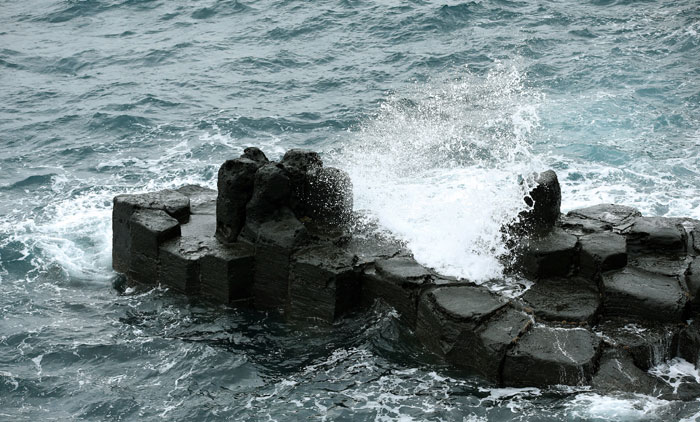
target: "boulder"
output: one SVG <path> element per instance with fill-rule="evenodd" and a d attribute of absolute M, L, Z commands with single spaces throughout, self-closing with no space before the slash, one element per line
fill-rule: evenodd
<path fill-rule="evenodd" d="M 128 280 L 146 284 L 158 284 L 159 247 L 162 243 L 168 240 L 179 237 L 181 233 L 180 224 L 177 220 L 162 210 L 138 210 L 133 213 L 129 222 L 130 230 L 130 266 L 127 272 Z"/>
<path fill-rule="evenodd" d="M 631 225 L 634 219 L 642 215 L 637 209 L 628 206 L 612 204 L 599 204 L 592 206 L 573 210 L 567 213 L 567 217 L 588 220 L 593 220 L 589 224 L 602 224 L 611 229 L 622 229 Z"/>
<path fill-rule="evenodd" d="M 217 219 L 216 232 L 217 237 L 223 242 L 232 242 L 236 241 L 246 221 L 247 206 L 253 194 L 254 184 L 260 163 L 247 158 L 237 158 L 239 159 L 227 160 L 220 168 L 218 174 L 218 194 L 216 206 L 216 215 Z"/>
<path fill-rule="evenodd" d="M 588 330 L 581 328 L 559 328 L 537 325 L 521 337 L 515 346 L 507 352 L 503 366 L 502 381 L 504 385 L 518 387 L 545 387 L 555 385 L 584 385 L 589 384 L 595 370 L 600 350 L 600 340 Z"/>
<path fill-rule="evenodd" d="M 268 158 L 265 155 L 259 148 L 255 147 L 246 147 L 240 158 L 245 158 L 253 161 L 261 165 L 265 164 L 269 162 Z"/>
<path fill-rule="evenodd" d="M 681 288 L 678 281 L 675 277 L 670 277 L 653 273 L 628 266 L 623 269 L 602 274 L 602 282 L 604 293 L 604 312 L 606 316 L 612 317 L 635 318 L 640 320 L 680 322 L 687 299 L 685 292 Z"/>
<path fill-rule="evenodd" d="M 555 172 L 551 170 L 537 174 L 534 181 L 536 186 L 530 190 L 529 195 L 524 198 L 525 202 L 530 208 L 519 215 L 521 224 L 523 225 L 526 232 L 535 233 L 540 233 L 548 231 L 553 227 L 560 216 L 561 196 L 561 191 L 557 176 Z"/>
<path fill-rule="evenodd" d="M 210 250 L 201 257 L 200 264 L 201 294 L 217 302 L 227 304 L 238 302 L 252 298 L 252 288 L 254 279 L 255 249 L 253 245 L 247 242 L 241 241 L 225 245 L 213 238 L 209 245 Z"/>
<path fill-rule="evenodd" d="M 190 210 L 190 203 L 187 197 L 173 190 L 163 190 L 156 192 L 137 194 L 126 194 L 116 196 L 113 201 L 113 246 L 112 250 L 113 268 L 117 271 L 123 273 L 128 272 L 130 267 L 131 247 L 130 220 L 133 213 L 138 210 L 162 210 L 181 223 L 188 221 Z"/>
<path fill-rule="evenodd" d="M 521 297 L 532 309 L 538 319 L 562 323 L 587 324 L 593 324 L 598 314 L 601 302 L 597 286 L 587 279 L 575 277 L 577 278 L 563 278 L 543 279 L 538 281 Z"/>
<path fill-rule="evenodd" d="M 304 216 L 314 220 L 325 222 L 334 225 L 343 225 L 351 220 L 353 208 L 353 186 L 349 176 L 346 172 L 332 167 L 325 167 L 317 170 L 309 175 L 309 183 L 308 194 L 305 199 L 305 203 L 300 211 Z"/>
<path fill-rule="evenodd" d="M 601 273 L 607 271 L 621 268 L 627 265 L 626 240 L 624 236 L 610 232 L 600 232 L 582 236 L 579 240 L 581 249 L 580 252 L 579 267 L 581 275 L 592 279 Z"/>
<path fill-rule="evenodd" d="M 605 320 L 594 329 L 605 342 L 608 348 L 629 354 L 636 366 L 644 370 L 648 369 L 671 358 L 675 355 L 678 344 L 679 328 L 678 324 L 649 322 L 639 323 L 620 318 Z"/>
<path fill-rule="evenodd" d="M 290 180 L 285 170 L 279 165 L 272 163 L 261 166 L 255 174 L 253 194 L 246 208 L 247 225 L 254 225 L 281 218 L 279 214 L 288 214 L 291 192 Z M 282 219 L 287 217 L 282 215 Z"/>
<path fill-rule="evenodd" d="M 397 310 L 401 318 L 411 329 L 415 328 L 418 299 L 424 288 L 432 284 L 433 276 L 429 270 L 419 264 L 413 258 L 400 256 L 376 261 L 374 265 L 365 269 L 362 275 L 363 299 L 365 304 L 379 298 Z"/>
<path fill-rule="evenodd" d="M 649 374 L 636 366 L 630 354 L 623 350 L 615 349 L 609 349 L 604 352 L 600 360 L 599 369 L 592 379 L 591 386 L 597 391 L 604 394 L 608 394 L 622 392 L 629 392 L 656 397 L 673 393 L 673 389 L 662 380 Z"/>
<path fill-rule="evenodd" d="M 523 239 L 521 247 L 520 265 L 525 274 L 535 278 L 541 278 L 561 276 L 567 276 L 572 270 L 574 265 L 577 248 L 577 237 L 567 233 L 560 228 L 556 228 L 546 235 L 541 237 L 532 237 Z"/>
<path fill-rule="evenodd" d="M 190 199 L 190 214 L 216 214 L 217 200 L 218 194 L 216 190 L 211 189 L 197 185 L 186 185 L 175 190 Z"/>
<path fill-rule="evenodd" d="M 289 305 L 287 311 L 287 316 L 294 319 L 314 319 L 331 323 L 353 309 L 359 304 L 361 296 L 361 280 L 358 272 L 354 267 L 358 258 L 341 247 L 330 244 L 321 244 L 302 249 L 294 254 L 291 259 L 289 275 Z"/>
<path fill-rule="evenodd" d="M 671 219 L 660 217 L 639 217 L 636 218 L 627 235 L 627 243 L 628 253 L 632 255 L 653 254 L 663 254 L 676 255 L 685 254 L 686 238 L 685 230 L 678 223 L 675 219 Z"/>

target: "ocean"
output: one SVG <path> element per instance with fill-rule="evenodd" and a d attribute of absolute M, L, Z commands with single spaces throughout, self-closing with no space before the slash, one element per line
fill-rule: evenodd
<path fill-rule="evenodd" d="M 588 0 L 584 1 L 321 1 L 0 0 L 0 420 L 135 420 L 522 421 L 695 420 L 700 418 L 700 401 L 680 402 L 629 394 L 603 395 L 585 388 L 503 389 L 456 371 L 425 351 L 398 322 L 394 311 L 380 305 L 329 327 L 287 323 L 279 315 L 217 306 L 163 288 L 116 290 L 119 278 L 111 268 L 111 199 L 118 194 L 162 189 L 195 183 L 215 188 L 218 167 L 248 146 L 259 146 L 273 160 L 292 147 L 321 151 L 325 164 L 345 169 L 353 179 L 356 209 L 366 210 L 410 247 L 418 261 L 445 274 L 481 282 L 502 278 L 500 226 L 523 207 L 519 181 L 535 170 L 555 169 L 562 185 L 563 211 L 604 201 L 634 206 L 648 216 L 700 216 L 700 5 L 695 1 Z M 674 382 L 680 376 L 700 377 L 688 362 L 675 361 L 655 370 Z M 509 278 L 500 284 L 505 290 L 520 282 Z"/>

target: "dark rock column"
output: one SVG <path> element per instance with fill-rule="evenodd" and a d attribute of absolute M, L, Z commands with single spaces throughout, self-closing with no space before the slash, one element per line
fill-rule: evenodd
<path fill-rule="evenodd" d="M 216 235 L 223 242 L 230 243 L 236 241 L 246 221 L 246 207 L 253 194 L 255 175 L 260 165 L 260 163 L 245 157 L 226 161 L 219 170 L 218 177 L 218 193 L 216 211 L 217 222 Z"/>
<path fill-rule="evenodd" d="M 561 190 L 556 173 L 552 170 L 548 170 L 539 174 L 535 178 L 536 185 L 524 199 L 526 204 L 532 208 L 520 214 L 520 221 L 526 232 L 535 233 L 540 233 L 545 232 L 553 228 L 560 216 L 561 198 Z"/>

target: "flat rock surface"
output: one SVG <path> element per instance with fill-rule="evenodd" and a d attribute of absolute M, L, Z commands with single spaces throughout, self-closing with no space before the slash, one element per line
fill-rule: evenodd
<path fill-rule="evenodd" d="M 617 316 L 621 317 L 663 321 L 680 321 L 687 299 L 686 294 L 681 288 L 676 278 L 660 275 L 628 266 L 624 269 L 603 274 L 602 279 L 604 291 L 604 313 L 608 316 Z"/>
<path fill-rule="evenodd" d="M 177 192 L 182 194 L 189 198 L 190 202 L 190 210 L 191 214 L 209 214 L 216 215 L 216 209 L 217 191 L 213 189 L 208 188 L 197 185 L 187 185 L 177 189 Z"/>
<path fill-rule="evenodd" d="M 596 286 L 591 281 L 581 278 L 556 278 L 552 279 L 543 279 L 538 281 L 521 297 L 533 310 L 536 316 L 545 320 L 570 323 L 593 323 L 600 306 L 600 296 Z"/>
<path fill-rule="evenodd" d="M 565 276 L 572 270 L 578 240 L 576 236 L 568 233 L 560 228 L 554 228 L 547 236 L 529 238 L 523 241 L 522 250 L 522 267 L 528 275 L 537 278 L 560 276 Z"/>
<path fill-rule="evenodd" d="M 650 253 L 658 254 L 661 253 L 670 254 L 683 253 L 685 250 L 685 230 L 678 224 L 678 220 L 660 217 L 639 217 L 636 218 L 627 235 L 628 252 L 637 254 Z"/>
<path fill-rule="evenodd" d="M 603 232 L 585 235 L 580 238 L 581 251 L 580 252 L 580 267 L 581 273 L 587 276 L 592 277 L 601 272 L 607 271 L 624 267 L 627 263 L 626 240 L 624 236 L 610 232 Z"/>
<path fill-rule="evenodd" d="M 426 268 L 416 262 L 413 258 L 407 257 L 393 257 L 395 258 L 384 259 L 376 261 L 375 266 L 377 273 L 393 281 L 398 284 L 414 284 L 419 285 L 428 282 L 432 279 L 432 273 Z"/>
<path fill-rule="evenodd" d="M 612 204 L 600 204 L 573 210 L 566 214 L 568 216 L 596 220 L 610 225 L 614 227 L 627 225 L 636 217 L 642 216 L 641 214 L 637 209 L 628 206 Z"/>
<path fill-rule="evenodd" d="M 503 384 L 511 386 L 539 386 L 563 384 L 568 385 L 576 385 L 588 383 L 594 371 L 600 346 L 600 340 L 588 330 L 580 328 L 576 329 L 555 328 L 539 325 L 534 327 L 520 339 L 514 348 L 510 349 L 506 355 L 503 368 Z"/>
<path fill-rule="evenodd" d="M 433 302 L 438 310 L 453 318 L 460 320 L 478 320 L 493 313 L 507 304 L 503 299 L 484 288 L 472 286 L 443 286 L 433 290 L 428 293 L 429 297 Z"/>

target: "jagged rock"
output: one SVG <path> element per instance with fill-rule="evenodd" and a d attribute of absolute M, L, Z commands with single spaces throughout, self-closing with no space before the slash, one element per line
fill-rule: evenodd
<path fill-rule="evenodd" d="M 600 340 L 588 330 L 581 328 L 570 329 L 562 328 L 556 328 L 537 325 L 521 337 L 515 346 L 507 352 L 503 366 L 503 385 L 516 387 L 533 386 L 541 387 L 561 384 L 566 385 L 581 385 L 589 383 L 595 370 L 600 350 Z"/>
<path fill-rule="evenodd" d="M 255 240 L 255 279 L 253 288 L 254 306 L 263 309 L 286 307 L 288 300 L 288 287 L 290 258 L 295 249 L 303 244 L 307 235 L 307 231 L 303 224 L 287 209 L 286 213 L 278 216 L 278 219 L 264 222 L 257 229 L 257 236 Z"/>
<path fill-rule="evenodd" d="M 285 153 L 280 163 L 283 167 L 291 173 L 304 174 L 318 169 L 322 167 L 323 163 L 318 153 L 310 150 L 302 149 L 291 149 Z"/>
<path fill-rule="evenodd" d="M 672 388 L 667 384 L 661 380 L 640 369 L 634 362 L 631 355 L 624 350 L 616 349 L 611 349 L 604 352 L 601 358 L 598 371 L 592 379 L 591 384 L 593 388 L 597 391 L 608 394 L 618 392 L 629 392 L 647 395 L 656 397 L 664 395 L 673 394 Z"/>
<path fill-rule="evenodd" d="M 576 253 L 577 241 L 577 237 L 567 233 L 560 228 L 556 228 L 544 237 L 532 237 L 524 240 L 521 247 L 522 255 L 520 259 L 521 267 L 526 274 L 536 278 L 540 278 L 562 276 L 567 276 L 571 271 L 573 266 Z"/>
<path fill-rule="evenodd" d="M 256 162 L 262 165 L 268 163 L 269 161 L 263 152 L 259 148 L 255 147 L 248 147 L 244 149 L 244 153 L 242 154 L 241 158 L 246 158 Z"/>
<path fill-rule="evenodd" d="M 225 161 L 219 169 L 217 183 L 218 193 L 216 211 L 217 222 L 216 229 L 216 235 L 222 242 L 232 242 L 236 241 L 246 221 L 246 213 L 247 205 L 253 194 L 255 177 L 260 164 L 248 158 L 240 158 Z"/>
<path fill-rule="evenodd" d="M 635 318 L 643 320 L 680 322 L 687 299 L 686 294 L 681 288 L 676 278 L 655 274 L 628 266 L 623 269 L 602 274 L 602 281 L 604 292 L 604 312 L 606 316 L 613 317 Z"/>
<path fill-rule="evenodd" d="M 691 323 L 681 329 L 678 338 L 678 355 L 687 361 L 693 363 L 696 367 L 700 366 L 700 322 L 693 320 Z"/>
<path fill-rule="evenodd" d="M 521 213 L 519 217 L 521 222 L 525 227 L 525 231 L 537 233 L 545 232 L 549 230 L 553 227 L 560 216 L 561 196 L 561 191 L 556 172 L 549 170 L 536 175 L 535 180 L 536 185 L 524 199 L 527 205 L 532 208 Z"/>
<path fill-rule="evenodd" d="M 211 189 L 197 185 L 186 185 L 176 190 L 177 191 L 190 199 L 190 214 L 216 214 L 217 200 L 218 194 L 216 190 Z"/>
<path fill-rule="evenodd" d="M 618 228 L 622 229 L 630 225 L 636 217 L 641 217 L 641 213 L 637 209 L 628 206 L 612 204 L 600 204 L 592 206 L 573 210 L 567 213 L 567 217 L 589 220 L 595 220 L 590 224 L 597 224 L 596 222 L 603 223 L 603 227 Z"/>
<path fill-rule="evenodd" d="M 627 235 L 627 244 L 628 252 L 635 255 L 648 254 L 681 254 L 685 253 L 686 238 L 685 230 L 677 224 L 677 220 L 660 217 L 639 217 L 636 218 Z"/>
<path fill-rule="evenodd" d="M 180 225 L 178 221 L 162 210 L 137 210 L 132 215 L 129 223 L 130 229 L 130 266 L 127 274 L 130 280 L 146 284 L 154 284 L 158 282 L 158 259 L 159 245 L 168 240 L 180 236 Z"/>
<path fill-rule="evenodd" d="M 361 296 L 361 286 L 359 274 L 354 267 L 358 258 L 343 248 L 330 245 L 322 244 L 300 250 L 292 256 L 289 275 L 289 303 L 287 315 L 295 319 L 317 319 L 327 322 L 332 322 L 347 313 L 359 304 Z"/>
<path fill-rule="evenodd" d="M 346 172 L 332 167 L 325 167 L 317 170 L 309 177 L 309 183 L 308 194 L 304 208 L 304 216 L 312 219 L 329 223 L 335 225 L 341 225 L 347 223 L 352 216 L 353 204 L 353 186 L 349 176 Z"/>
<path fill-rule="evenodd" d="M 583 276 L 593 278 L 602 272 L 616 269 L 624 267 L 627 263 L 626 241 L 625 237 L 615 233 L 609 232 L 586 234 L 579 239 L 581 248 L 579 264 L 580 272 Z"/>
<path fill-rule="evenodd" d="M 532 308 L 535 315 L 543 320 L 554 321 L 562 323 L 583 323 L 592 324 L 597 316 L 600 305 L 600 295 L 596 285 L 587 279 L 579 278 L 557 278 L 553 279 L 543 279 L 536 282 L 521 298 Z"/>
<path fill-rule="evenodd" d="M 423 289 L 431 284 L 433 277 L 430 271 L 416 262 L 412 258 L 399 256 L 387 259 L 383 259 L 376 261 L 374 266 L 365 269 L 362 276 L 363 282 L 363 299 L 366 303 L 379 297 L 398 311 L 401 318 L 411 329 L 415 327 L 418 299 Z"/>
<path fill-rule="evenodd" d="M 255 264 L 255 249 L 253 245 L 242 241 L 226 245 L 221 244 L 215 239 L 211 239 L 210 250 L 204 254 L 200 260 L 201 293 L 218 302 L 226 304 L 252 298 L 252 289 L 254 278 L 253 272 Z"/>
<path fill-rule="evenodd" d="M 604 321 L 594 329 L 610 348 L 628 353 L 637 367 L 646 370 L 674 356 L 678 343 L 679 326 L 675 324 L 648 322 L 641 324 L 618 318 Z"/>
<path fill-rule="evenodd" d="M 290 180 L 287 174 L 281 166 L 273 163 L 262 165 L 255 174 L 253 194 L 246 208 L 246 212 L 247 224 L 260 224 L 266 221 L 271 220 L 278 219 L 280 213 L 287 213 L 291 192 Z"/>
<path fill-rule="evenodd" d="M 113 267 L 116 271 L 127 273 L 130 268 L 131 247 L 130 220 L 133 213 L 138 210 L 162 210 L 181 223 L 188 221 L 190 203 L 187 197 L 173 190 L 163 190 L 156 192 L 137 194 L 126 194 L 116 196 L 113 201 L 113 247 L 112 251 Z"/>

